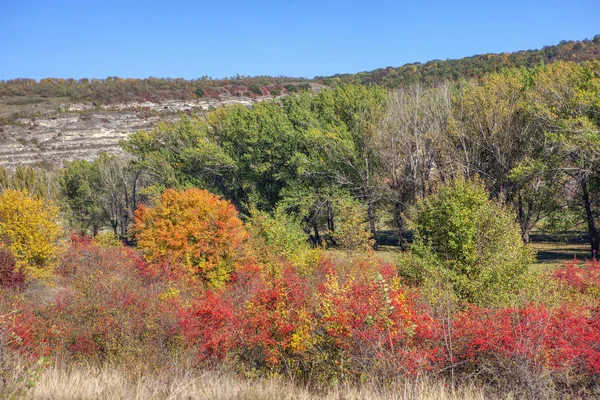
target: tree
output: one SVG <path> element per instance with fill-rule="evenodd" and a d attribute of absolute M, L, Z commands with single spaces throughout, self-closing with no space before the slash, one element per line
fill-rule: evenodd
<path fill-rule="evenodd" d="M 376 179 L 380 165 L 374 142 L 377 125 L 385 111 L 386 101 L 386 91 L 380 88 L 370 88 L 354 85 L 345 85 L 332 90 L 323 90 L 312 100 L 312 108 L 319 123 L 318 129 L 309 130 L 309 139 L 312 143 L 310 159 L 320 160 L 320 172 L 337 187 L 350 191 L 355 197 L 365 202 L 371 233 L 374 237 L 376 228 L 375 223 L 375 204 L 379 200 L 376 188 Z"/>
<path fill-rule="evenodd" d="M 134 164 L 125 159 L 103 153 L 93 162 L 81 160 L 68 163 L 62 172 L 60 181 L 63 202 L 66 206 L 68 219 L 72 227 L 83 232 L 90 230 L 94 236 L 103 228 L 107 226 L 112 229 L 114 237 L 124 240 L 129 239 L 128 229 L 138 204 L 146 198 L 140 193 L 141 189 L 149 184 L 144 178 L 141 170 Z"/>
<path fill-rule="evenodd" d="M 271 271 L 281 272 L 281 258 L 283 257 L 293 264 L 300 272 L 305 273 L 315 265 L 320 255 L 320 249 L 311 248 L 308 240 L 308 236 L 302 229 L 300 220 L 294 214 L 286 212 L 285 207 L 277 206 L 273 213 L 258 210 L 253 208 L 245 225 L 251 239 L 249 243 L 254 255 L 269 265 Z"/>
<path fill-rule="evenodd" d="M 29 193 L 35 196 L 39 196 L 46 199 L 55 200 L 58 193 L 57 177 L 56 171 L 47 169 L 28 166 L 18 166 L 14 170 L 10 171 L 0 166 L 0 190 L 10 189 L 19 190 L 25 190 Z"/>
<path fill-rule="evenodd" d="M 231 274 L 235 270 L 243 255 L 243 248 L 247 234 L 234 206 L 227 201 L 216 196 L 205 190 L 196 189 L 180 190 L 168 189 L 162 194 L 155 207 L 140 206 L 135 214 L 134 231 L 138 246 L 149 263 L 165 265 L 176 271 L 205 282 L 213 286 L 220 286 L 227 282 Z"/>
<path fill-rule="evenodd" d="M 441 186 L 434 194 L 419 203 L 416 217 L 411 223 L 414 230 L 414 242 L 411 249 L 417 261 L 420 274 L 426 286 L 435 287 L 437 283 L 451 285 L 454 294 L 459 300 L 482 305 L 488 305 L 505 301 L 521 287 L 529 265 L 533 260 L 534 253 L 522 241 L 510 209 L 498 202 L 490 199 L 488 193 L 481 182 L 458 180 L 453 183 Z"/>
<path fill-rule="evenodd" d="M 349 252 L 358 251 L 368 251 L 372 249 L 374 242 L 369 227 L 365 205 L 353 199 L 340 199 L 335 203 L 337 221 L 335 231 L 329 232 L 338 247 Z"/>
<path fill-rule="evenodd" d="M 66 213 L 66 216 L 70 226 L 81 233 L 86 233 L 89 229 L 94 237 L 96 236 L 100 229 L 105 225 L 106 221 L 101 207 L 98 201 L 98 191 L 99 177 L 94 164 L 84 160 L 78 160 L 68 163 L 61 171 L 60 180 L 60 184 L 62 199 Z"/>
<path fill-rule="evenodd" d="M 47 279 L 51 276 L 59 250 L 58 242 L 61 234 L 61 230 L 58 220 L 58 207 L 39 198 L 30 196 L 27 191 L 6 190 L 0 196 L 0 242 L 0 246 L 5 246 L 17 260 L 17 269 L 23 269 L 28 278 Z"/>
<path fill-rule="evenodd" d="M 403 248 L 404 224 L 402 214 L 419 199 L 424 198 L 431 190 L 431 178 L 434 173 L 452 175 L 452 164 L 447 167 L 442 156 L 447 149 L 442 148 L 447 144 L 447 128 L 450 111 L 449 86 L 442 85 L 431 88 L 425 88 L 417 83 L 407 88 L 389 93 L 386 111 L 377 129 L 374 144 L 382 168 L 379 188 L 383 197 L 393 204 L 393 218 L 398 230 L 400 244 Z"/>
<path fill-rule="evenodd" d="M 596 224 L 598 203 L 600 192 L 600 151 L 600 101 L 597 96 L 600 91 L 600 62 L 590 62 L 582 64 L 559 62 L 541 68 L 536 72 L 532 90 L 529 97 L 531 112 L 536 122 L 543 128 L 549 149 L 545 152 L 547 166 L 552 166 L 552 172 L 566 179 L 570 186 L 578 188 L 573 197 L 578 199 L 577 205 L 583 216 L 583 222 L 587 225 L 592 258 L 600 251 L 600 232 Z"/>

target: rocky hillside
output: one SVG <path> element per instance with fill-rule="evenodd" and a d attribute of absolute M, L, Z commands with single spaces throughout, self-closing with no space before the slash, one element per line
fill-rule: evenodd
<path fill-rule="evenodd" d="M 39 109 L 23 108 L 20 112 L 0 121 L 0 165 L 11 168 L 20 165 L 43 164 L 51 166 L 62 166 L 65 162 L 77 159 L 91 160 L 103 151 L 113 154 L 122 154 L 119 144 L 128 134 L 154 126 L 160 120 L 177 120 L 183 113 L 199 114 L 218 106 L 237 103 L 249 106 L 256 101 L 263 101 L 272 97 L 265 96 L 256 98 L 238 97 L 225 100 L 209 99 L 181 101 L 171 100 L 160 102 L 139 102 L 115 104 L 108 106 L 96 106 L 91 103 L 62 104 L 57 108 L 48 107 Z"/>

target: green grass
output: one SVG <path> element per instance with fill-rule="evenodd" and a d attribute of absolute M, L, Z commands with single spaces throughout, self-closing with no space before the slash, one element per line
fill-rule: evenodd
<path fill-rule="evenodd" d="M 552 267 L 563 264 L 565 262 L 570 261 L 576 258 L 580 260 L 585 260 L 590 259 L 590 245 L 586 241 L 574 239 L 568 240 L 553 240 L 550 238 L 539 240 L 532 240 L 531 245 L 537 252 L 537 258 L 536 265 L 544 267 Z"/>
<path fill-rule="evenodd" d="M 549 235 L 535 234 L 531 236 L 531 246 L 537 253 L 536 266 L 545 268 L 549 268 L 562 265 L 565 262 L 571 261 L 575 257 L 579 260 L 586 260 L 590 259 L 590 246 L 583 233 L 579 232 L 568 232 L 563 234 Z M 397 255 L 401 252 L 400 248 L 395 244 L 397 241 L 391 231 L 384 231 L 377 234 L 380 245 L 376 253 L 383 261 L 387 262 L 394 263 Z"/>

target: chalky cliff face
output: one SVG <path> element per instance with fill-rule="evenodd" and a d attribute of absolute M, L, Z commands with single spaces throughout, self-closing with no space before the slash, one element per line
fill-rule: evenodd
<path fill-rule="evenodd" d="M 214 99 L 181 101 L 169 100 L 158 103 L 125 103 L 97 107 L 90 103 L 63 104 L 56 110 L 46 110 L 16 119 L 4 125 L 0 121 L 0 166 L 11 168 L 21 165 L 43 163 L 55 166 L 61 166 L 66 162 L 78 159 L 93 160 L 102 152 L 119 155 L 125 155 L 118 143 L 130 134 L 139 130 L 150 129 L 160 120 L 173 121 L 179 119 L 182 113 L 199 114 L 222 105 L 239 104 L 251 106 L 253 102 L 273 99 L 269 96 L 254 98 L 243 97 L 221 100 Z"/>

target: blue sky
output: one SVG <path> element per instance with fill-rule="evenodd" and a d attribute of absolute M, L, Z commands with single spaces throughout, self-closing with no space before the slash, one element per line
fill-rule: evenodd
<path fill-rule="evenodd" d="M 600 32 L 600 0 L 542 1 L 380 1 L 276 0 L 166 1 L 88 0 L 66 1 L 40 0 L 0 0 L 0 79 L 58 77 L 173 77 L 196 78 L 206 75 L 217 78 L 239 75 L 308 76 L 365 71 L 388 66 L 398 66 L 410 62 L 463 57 L 476 54 L 538 48 L 565 40 L 590 39 Z"/>

